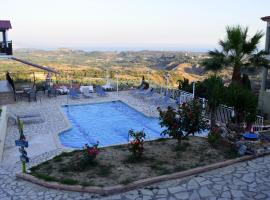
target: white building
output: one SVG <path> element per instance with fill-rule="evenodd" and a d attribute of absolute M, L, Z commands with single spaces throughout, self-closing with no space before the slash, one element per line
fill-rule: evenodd
<path fill-rule="evenodd" d="M 270 117 L 270 77 L 269 70 L 266 68 L 264 68 L 262 75 L 262 80 L 261 89 L 259 97 L 259 109 L 263 111 L 261 112 L 268 114 L 268 117 Z M 266 59 L 270 60 L 270 16 L 260 18 L 264 21 L 267 22 L 266 35 L 265 50 L 268 54 Z"/>

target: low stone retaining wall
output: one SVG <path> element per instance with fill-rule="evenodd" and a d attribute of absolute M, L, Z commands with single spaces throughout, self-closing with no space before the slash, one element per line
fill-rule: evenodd
<path fill-rule="evenodd" d="M 236 163 L 250 160 L 270 154 L 260 154 L 262 155 L 250 156 L 244 156 L 239 158 L 228 160 L 221 162 L 201 167 L 196 168 L 181 172 L 149 178 L 136 181 L 132 183 L 125 185 L 119 185 L 106 187 L 102 187 L 92 186 L 84 187 L 80 185 L 65 185 L 60 183 L 54 182 L 47 182 L 43 180 L 37 178 L 29 174 L 25 174 L 21 173 L 16 175 L 16 177 L 45 187 L 60 190 L 74 191 L 81 192 L 93 193 L 103 195 L 110 195 L 118 193 L 124 192 L 149 185 L 159 182 L 164 181 L 181 178 L 194 175 L 212 170 L 228 166 Z"/>
<path fill-rule="evenodd" d="M 15 103 L 14 96 L 13 92 L 1 92 L 0 95 L 0 105 L 3 105 Z"/>
<path fill-rule="evenodd" d="M 7 108 L 6 106 L 2 106 L 2 111 L 0 117 L 0 162 L 1 164 L 3 152 L 5 143 L 5 139 L 7 130 Z"/>
<path fill-rule="evenodd" d="M 13 90 L 9 83 L 7 82 L 9 81 L 4 80 L 0 80 L 0 105 L 3 105 L 10 104 L 15 102 Z"/>

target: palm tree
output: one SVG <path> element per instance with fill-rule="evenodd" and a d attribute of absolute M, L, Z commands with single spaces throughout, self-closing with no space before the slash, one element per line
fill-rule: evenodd
<path fill-rule="evenodd" d="M 224 40 L 220 40 L 219 43 L 221 47 L 221 51 L 217 50 L 211 51 L 209 53 L 210 58 L 205 60 L 204 64 L 208 70 L 218 70 L 227 67 L 233 67 L 232 82 L 239 83 L 241 82 L 241 71 L 242 67 L 247 65 L 254 64 L 259 64 L 253 62 L 254 60 L 258 61 L 263 55 L 263 51 L 258 52 L 257 48 L 260 40 L 264 35 L 262 31 L 259 31 L 252 36 L 253 37 L 248 37 L 248 27 L 244 28 L 238 25 L 239 26 L 226 27 L 226 36 Z"/>

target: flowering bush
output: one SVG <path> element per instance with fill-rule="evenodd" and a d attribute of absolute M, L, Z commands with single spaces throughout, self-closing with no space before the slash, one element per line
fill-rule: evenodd
<path fill-rule="evenodd" d="M 144 149 L 143 144 L 144 146 L 145 133 L 142 129 L 142 131 L 135 131 L 132 129 L 130 130 L 129 131 L 129 136 L 133 138 L 133 140 L 129 143 L 128 148 L 129 146 L 129 151 L 132 152 L 133 157 L 136 159 L 140 159 L 142 156 Z"/>
<path fill-rule="evenodd" d="M 87 162 L 85 163 L 90 163 L 94 161 L 99 152 L 98 146 L 99 142 L 97 142 L 97 143 L 90 147 L 88 144 L 85 144 L 83 154 L 83 161 Z"/>
<path fill-rule="evenodd" d="M 218 145 L 220 142 L 222 138 L 221 135 L 221 130 L 218 126 L 214 126 L 211 130 L 208 135 L 208 139 L 207 137 L 209 143 L 214 146 Z"/>
<path fill-rule="evenodd" d="M 179 144 L 181 144 L 181 140 L 191 134 L 193 134 L 193 136 L 196 132 L 200 133 L 203 129 L 204 130 L 208 127 L 206 121 L 203 119 L 202 112 L 203 111 L 201 103 L 196 99 L 193 100 L 187 103 L 183 103 L 179 108 L 175 109 L 171 107 L 168 107 L 168 109 L 164 111 L 159 108 L 158 108 L 160 115 L 160 123 L 161 127 L 166 127 L 166 129 L 161 133 L 164 135 L 168 135 L 178 140 Z"/>

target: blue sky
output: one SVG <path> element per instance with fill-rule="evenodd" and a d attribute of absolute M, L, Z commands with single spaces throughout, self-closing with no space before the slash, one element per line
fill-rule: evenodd
<path fill-rule="evenodd" d="M 144 49 L 167 50 L 205 50 L 213 48 L 217 46 L 217 41 L 224 36 L 226 25 L 233 25 L 240 24 L 244 26 L 249 26 L 251 34 L 259 30 L 265 30 L 265 23 L 260 20 L 260 17 L 270 15 L 270 0 L 264 0 L 257 1 L 253 0 L 160 0 L 0 0 L 0 19 L 10 19 L 12 23 L 13 28 L 9 33 L 9 39 L 14 40 L 14 46 L 18 48 L 33 48 L 52 49 L 60 47 L 69 47 L 77 49 L 100 50 L 125 50 L 130 49 L 137 50 Z"/>

